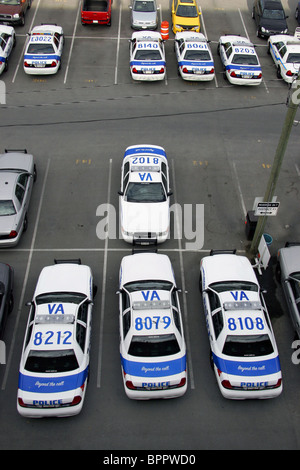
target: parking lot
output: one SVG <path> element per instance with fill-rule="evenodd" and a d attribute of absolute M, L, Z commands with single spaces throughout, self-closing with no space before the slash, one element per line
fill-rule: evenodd
<path fill-rule="evenodd" d="M 280 206 L 277 216 L 268 218 L 266 230 L 273 238 L 269 268 L 257 276 L 268 292 L 265 296 L 277 341 L 283 373 L 283 394 L 274 400 L 237 402 L 222 399 L 209 363 L 209 348 L 201 297 L 198 287 L 200 259 L 212 249 L 237 249 L 239 254 L 248 254 L 249 244 L 245 232 L 245 218 L 255 199 L 264 195 L 287 109 L 288 86 L 276 77 L 276 69 L 268 53 L 265 40 L 257 38 L 251 14 L 252 0 L 205 0 L 201 1 L 202 30 L 210 40 L 215 63 L 216 79 L 209 83 L 186 83 L 178 76 L 171 23 L 171 1 L 161 0 L 159 18 L 170 22 L 170 37 L 166 42 L 167 77 L 162 83 L 133 83 L 129 71 L 129 53 L 128 40 L 131 36 L 129 0 L 114 0 L 111 26 L 81 26 L 79 0 L 34 0 L 23 27 L 16 27 L 17 43 L 10 60 L 8 71 L 1 77 L 6 87 L 6 104 L 1 106 L 0 140 L 2 148 L 26 149 L 35 156 L 38 175 L 32 197 L 27 230 L 16 248 L 1 249 L 1 261 L 10 263 L 15 270 L 14 308 L 5 330 L 6 364 L 0 364 L 1 449 L 155 450 L 250 449 L 300 449 L 299 404 L 300 370 L 291 360 L 294 334 L 281 289 L 275 275 L 277 249 L 288 241 L 300 241 L 299 215 L 300 187 L 299 127 L 297 121 L 292 130 L 276 190 Z M 189 388 L 184 397 L 174 400 L 140 402 L 128 400 L 124 392 L 120 366 L 118 320 L 118 274 L 121 258 L 132 250 L 120 237 L 118 229 L 118 195 L 121 163 L 125 147 L 139 143 L 149 143 L 164 146 L 170 163 L 173 203 L 182 207 L 182 237 L 171 236 L 158 250 L 171 258 L 178 286 L 182 288 L 181 300 L 188 351 Z M 74 418 L 28 420 L 18 415 L 16 405 L 19 363 L 28 312 L 25 302 L 31 299 L 40 270 L 57 258 L 79 258 L 92 268 L 98 291 L 94 306 L 90 380 L 82 412 Z M 29 76 L 24 73 L 22 63 L 26 34 L 34 25 L 51 21 L 62 26 L 66 37 L 61 70 L 54 76 Z M 258 87 L 234 87 L 224 80 L 217 48 L 218 38 L 227 32 L 248 37 L 256 45 L 263 72 L 263 83 Z M 100 224 L 105 220 L 105 203 L 115 208 L 116 217 L 110 220 L 111 237 L 101 238 Z M 296 0 L 284 0 L 290 31 L 295 29 Z M 196 206 L 204 206 L 204 217 L 197 217 Z M 192 208 L 192 225 L 183 215 Z"/>

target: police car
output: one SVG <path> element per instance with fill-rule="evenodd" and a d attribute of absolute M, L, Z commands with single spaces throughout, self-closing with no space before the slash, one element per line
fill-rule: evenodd
<path fill-rule="evenodd" d="M 10 55 L 12 50 L 16 43 L 16 37 L 14 28 L 10 26 L 0 25 L 0 74 L 7 70 L 8 66 L 8 59 Z"/>
<path fill-rule="evenodd" d="M 126 395 L 132 399 L 142 399 L 173 398 L 181 396 L 186 392 L 187 382 L 186 349 L 183 330 L 183 325 L 177 289 L 171 262 L 166 255 L 148 252 L 144 254 L 140 252 L 124 257 L 121 262 L 119 277 L 119 304 L 120 350 L 122 374 Z"/>
<path fill-rule="evenodd" d="M 183 79 L 194 81 L 208 81 L 213 80 L 215 74 L 213 58 L 205 36 L 201 33 L 189 32 L 190 31 L 176 32 L 174 46 L 177 60 L 179 73 Z"/>
<path fill-rule="evenodd" d="M 202 291 L 204 310 L 210 345 L 212 365 L 220 391 L 225 398 L 236 399 L 269 398 L 278 396 L 282 390 L 282 376 L 278 352 L 271 324 L 263 297 L 256 277 L 250 262 L 246 257 L 226 252 L 211 252 L 211 255 L 203 258 L 200 265 L 200 287 Z"/>
<path fill-rule="evenodd" d="M 294 36 L 288 35 L 272 35 L 268 40 L 268 51 L 273 59 L 276 66 L 277 72 L 277 77 L 282 79 L 288 83 L 292 83 L 294 79 L 298 76 L 300 65 L 300 39 Z"/>
<path fill-rule="evenodd" d="M 166 65 L 164 45 L 160 32 L 148 31 L 133 32 L 130 42 L 130 69 L 131 75 L 134 80 L 147 81 L 151 81 L 164 80 L 166 73 Z"/>
<path fill-rule="evenodd" d="M 64 42 L 64 35 L 62 27 L 51 24 L 42 24 L 42 25 L 34 27 L 28 37 L 25 49 L 23 67 L 26 74 L 38 75 L 47 74 L 55 74 L 60 68 Z"/>
<path fill-rule="evenodd" d="M 18 413 L 26 417 L 52 417 L 71 416 L 79 413 L 82 409 L 88 381 L 92 315 L 93 295 L 93 277 L 90 267 L 81 264 L 79 260 L 63 261 L 56 261 L 54 265 L 44 267 L 40 274 L 33 297 L 30 310 L 20 363 L 17 402 Z"/>
<path fill-rule="evenodd" d="M 169 168 L 165 148 L 155 145 L 140 144 L 127 147 L 124 154 L 121 173 L 121 188 L 119 192 L 120 198 L 120 223 L 122 236 L 126 242 L 140 244 L 151 244 L 162 243 L 168 238 L 170 226 L 169 201 L 172 193 L 169 186 Z"/>
<path fill-rule="evenodd" d="M 253 44 L 246 38 L 234 35 L 220 36 L 217 50 L 222 62 L 224 71 L 224 76 L 231 84 L 242 85 L 259 85 L 262 80 L 262 71 L 260 63 Z"/>

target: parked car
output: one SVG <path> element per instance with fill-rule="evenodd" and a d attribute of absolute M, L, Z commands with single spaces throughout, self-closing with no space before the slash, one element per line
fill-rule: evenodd
<path fill-rule="evenodd" d="M 8 24 L 13 25 L 19 25 L 17 24 L 24 25 L 25 23 L 25 16 L 27 11 L 31 6 L 32 0 L 1 0 L 0 5 L 0 23 Z"/>
<path fill-rule="evenodd" d="M 112 0 L 83 0 L 81 10 L 81 25 L 95 24 L 99 24 L 99 25 L 103 24 L 111 26 Z"/>
<path fill-rule="evenodd" d="M 131 28 L 138 30 L 144 29 L 151 30 L 156 30 L 158 23 L 158 8 L 155 0 L 133 0 L 131 7 L 130 5 L 131 13 Z"/>
<path fill-rule="evenodd" d="M 284 248 L 279 249 L 277 259 L 278 259 L 277 272 L 279 278 L 282 286 L 290 316 L 297 335 L 300 339 L 300 243 L 291 243 L 287 242 Z"/>
<path fill-rule="evenodd" d="M 4 154 L 0 155 L 0 247 L 14 246 L 19 242 L 22 232 L 27 229 L 28 220 L 27 216 L 33 185 L 36 179 L 36 167 L 32 155 L 27 153 L 27 149 L 23 150 L 5 150 Z"/>
<path fill-rule="evenodd" d="M 288 34 L 288 27 L 286 19 L 288 18 L 285 13 L 284 9 L 280 0 L 255 0 L 252 11 L 252 18 L 255 20 L 257 32 L 257 37 L 268 37 L 274 34 Z"/>
<path fill-rule="evenodd" d="M 16 43 L 16 37 L 14 28 L 11 26 L 4 25 L 0 25 L 0 74 L 7 70 L 8 66 L 8 59 Z"/>

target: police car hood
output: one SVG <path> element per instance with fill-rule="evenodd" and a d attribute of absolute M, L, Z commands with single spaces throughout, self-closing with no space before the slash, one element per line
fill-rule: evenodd
<path fill-rule="evenodd" d="M 133 203 L 124 201 L 122 205 L 122 210 L 121 217 L 123 229 L 127 232 L 131 233 L 144 232 L 150 232 L 154 233 L 165 232 L 169 226 L 169 205 L 168 201 L 157 203 Z"/>
<path fill-rule="evenodd" d="M 156 11 L 152 12 L 143 12 L 133 11 L 133 17 L 134 21 L 153 22 L 157 21 L 156 20 L 156 15 L 157 15 Z"/>

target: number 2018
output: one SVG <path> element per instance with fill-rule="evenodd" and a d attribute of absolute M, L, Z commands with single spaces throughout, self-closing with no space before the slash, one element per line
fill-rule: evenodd
<path fill-rule="evenodd" d="M 35 334 L 34 341 L 34 345 L 38 346 L 42 344 L 48 345 L 55 344 L 59 345 L 60 344 L 71 344 L 71 342 L 67 340 L 72 336 L 72 332 L 71 331 L 59 332 L 61 331 L 56 332 L 56 336 L 54 331 L 47 331 L 44 338 L 44 336 L 42 332 L 36 332 Z"/>

